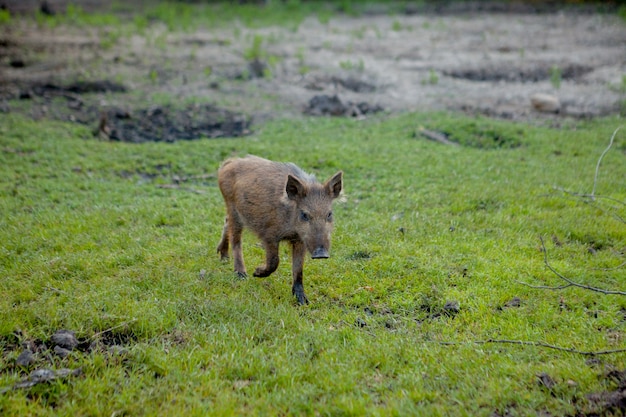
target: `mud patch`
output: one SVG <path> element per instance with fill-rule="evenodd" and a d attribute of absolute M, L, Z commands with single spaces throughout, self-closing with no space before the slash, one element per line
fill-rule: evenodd
<path fill-rule="evenodd" d="M 335 88 L 340 87 L 356 93 L 371 93 L 377 91 L 378 87 L 374 84 L 357 78 L 353 76 L 342 77 L 336 76 L 326 77 L 328 76 L 319 76 L 310 80 L 304 84 L 304 88 L 311 90 L 323 90 L 328 87 L 331 86 Z"/>
<path fill-rule="evenodd" d="M 588 409 L 580 410 L 574 415 L 577 417 L 605 416 L 622 416 L 626 414 L 626 370 L 622 371 L 614 370 L 607 373 L 604 377 L 608 382 L 614 385 L 612 389 L 605 391 L 587 395 Z"/>
<path fill-rule="evenodd" d="M 111 360 L 123 360 L 128 356 L 129 352 L 126 346 L 136 343 L 139 339 L 133 331 L 125 326 L 119 326 L 96 334 L 90 338 L 77 338 L 74 331 L 63 329 L 57 331 L 46 339 L 28 339 L 19 331 L 0 340 L 1 352 L 8 366 L 4 367 L 0 372 L 16 372 L 22 375 L 22 379 L 12 385 L 0 386 L 0 394 L 10 391 L 23 389 L 27 390 L 38 385 L 50 384 L 58 380 L 64 380 L 71 377 L 78 377 L 82 375 L 82 369 L 54 368 L 73 356 L 78 355 L 91 354 L 97 352 L 104 353 Z M 175 332 L 173 336 L 176 342 L 180 337 Z M 16 357 L 17 352 L 21 352 Z"/>
<path fill-rule="evenodd" d="M 443 74 L 454 78 L 472 81 L 492 81 L 520 82 L 525 83 L 530 82 L 534 83 L 542 81 L 549 80 L 553 77 L 557 77 L 563 80 L 579 80 L 580 78 L 593 70 L 593 68 L 576 64 L 568 64 L 562 67 L 556 64 L 552 66 L 544 66 L 521 68 L 518 66 L 507 66 L 480 68 L 468 68 L 456 70 L 443 71 Z"/>
<path fill-rule="evenodd" d="M 98 93 L 121 92 L 127 92 L 127 89 L 124 85 L 107 80 L 98 80 L 94 81 L 79 81 L 65 86 L 52 83 L 35 84 L 28 86 L 21 90 L 19 95 L 21 99 L 27 99 L 36 96 L 44 97 L 48 96 L 63 95 L 68 93 L 79 94 Z"/>
<path fill-rule="evenodd" d="M 201 104 L 199 105 L 190 105 L 180 109 L 168 105 L 136 110 L 131 113 L 119 108 L 112 108 L 102 113 L 97 134 L 111 140 L 138 143 L 150 141 L 165 142 L 174 142 L 178 140 L 191 140 L 201 138 L 236 137 L 249 134 L 250 120 L 246 117 L 209 104 Z"/>
<path fill-rule="evenodd" d="M 315 116 L 339 116 L 358 117 L 383 111 L 382 107 L 378 105 L 372 105 L 366 102 L 362 102 L 354 103 L 350 101 L 343 102 L 337 95 L 330 96 L 328 95 L 315 95 L 309 102 L 307 106 L 304 110 L 304 114 Z"/>
<path fill-rule="evenodd" d="M 17 102 L 29 101 L 30 116 L 36 119 L 44 118 L 74 122 L 94 127 L 94 134 L 103 139 L 136 143 L 151 141 L 170 142 L 203 138 L 236 137 L 249 134 L 251 121 L 249 117 L 209 104 L 192 104 L 184 106 L 165 105 L 131 110 L 113 106 L 101 106 L 104 97 L 120 95 L 128 92 L 127 86 L 108 80 L 81 81 L 68 84 L 42 83 L 23 84 L 15 91 L 8 93 L 10 98 L 18 98 Z M 20 106 L 14 103 L 10 106 L 5 103 L 6 111 L 9 112 Z"/>

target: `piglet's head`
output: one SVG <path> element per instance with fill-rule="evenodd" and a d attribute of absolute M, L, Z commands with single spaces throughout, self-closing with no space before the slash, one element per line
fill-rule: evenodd
<path fill-rule="evenodd" d="M 295 231 L 303 242 L 313 259 L 329 258 L 330 238 L 333 226 L 332 202 L 340 195 L 343 186 L 342 182 L 343 172 L 339 171 L 322 184 L 315 182 L 305 182 L 289 174 L 286 185 L 286 191 L 288 198 L 296 203 Z"/>

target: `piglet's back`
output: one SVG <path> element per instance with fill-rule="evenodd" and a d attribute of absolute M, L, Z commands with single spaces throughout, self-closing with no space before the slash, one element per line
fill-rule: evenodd
<path fill-rule="evenodd" d="M 285 185 L 289 174 L 306 183 L 316 183 L 315 176 L 308 174 L 293 163 L 274 162 L 257 156 L 250 155 L 243 158 L 233 158 L 225 161 L 218 171 L 218 181 L 220 189 L 226 198 L 230 197 L 231 202 L 246 200 L 252 203 L 251 199 L 256 197 L 265 201 L 269 198 L 280 199 L 285 193 Z"/>

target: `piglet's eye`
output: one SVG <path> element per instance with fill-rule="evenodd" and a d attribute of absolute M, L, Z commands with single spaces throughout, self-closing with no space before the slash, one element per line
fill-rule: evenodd
<path fill-rule="evenodd" d="M 300 214 L 300 218 L 301 220 L 306 222 L 310 221 L 310 215 L 307 213 L 303 211 L 301 211 Z"/>
<path fill-rule="evenodd" d="M 333 213 L 331 212 L 329 212 L 327 216 L 327 221 L 329 222 L 333 221 Z"/>

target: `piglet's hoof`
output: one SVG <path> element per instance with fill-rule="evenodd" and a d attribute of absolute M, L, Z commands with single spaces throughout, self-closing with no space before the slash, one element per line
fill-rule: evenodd
<path fill-rule="evenodd" d="M 253 274 L 254 277 L 265 277 L 269 276 L 272 272 L 267 271 L 266 269 L 262 268 L 258 267 L 260 268 L 256 268 L 255 272 Z"/>
<path fill-rule="evenodd" d="M 247 274 L 244 272 L 240 272 L 236 271 L 236 276 L 241 279 L 245 279 L 247 278 Z"/>
<path fill-rule="evenodd" d="M 304 292 L 303 286 L 299 285 L 301 286 L 293 286 L 292 289 L 292 294 L 295 295 L 299 305 L 302 305 L 309 304 L 309 302 Z"/>

